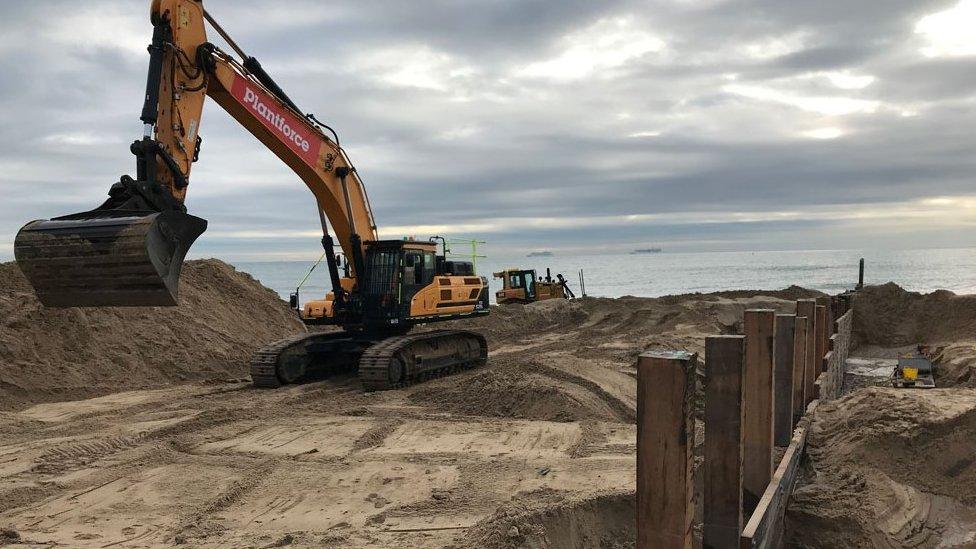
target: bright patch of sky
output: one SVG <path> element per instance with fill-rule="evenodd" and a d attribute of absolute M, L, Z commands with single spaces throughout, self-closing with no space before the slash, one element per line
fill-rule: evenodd
<path fill-rule="evenodd" d="M 938 57 L 976 55 L 976 0 L 961 0 L 956 6 L 950 9 L 928 15 L 919 20 L 915 27 L 915 32 L 925 37 L 928 43 L 921 50 L 926 57 Z"/>
<path fill-rule="evenodd" d="M 591 26 L 563 37 L 560 43 L 562 51 L 559 55 L 545 60 L 531 63 L 517 71 L 520 76 L 546 78 L 557 80 L 573 80 L 588 77 L 598 71 L 620 67 L 649 53 L 662 51 L 666 46 L 665 42 L 659 37 L 644 29 L 638 28 L 632 17 L 601 18 Z"/>
<path fill-rule="evenodd" d="M 879 107 L 881 102 L 841 96 L 807 96 L 756 85 L 730 84 L 723 87 L 724 91 L 754 100 L 785 105 L 808 111 L 831 116 L 840 116 L 858 113 L 874 113 Z"/>

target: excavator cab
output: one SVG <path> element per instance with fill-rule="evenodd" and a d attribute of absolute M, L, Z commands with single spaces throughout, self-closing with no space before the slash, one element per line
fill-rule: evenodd
<path fill-rule="evenodd" d="M 433 318 L 469 312 L 487 312 L 487 282 L 475 274 L 470 262 L 446 261 L 444 256 L 437 254 L 436 242 L 409 240 L 381 240 L 366 243 L 363 279 L 358 298 L 363 312 L 363 322 L 366 326 L 407 329 L 412 324 L 429 321 Z"/>
<path fill-rule="evenodd" d="M 365 268 L 361 278 L 363 282 L 359 296 L 362 302 L 363 320 L 366 325 L 381 326 L 397 326 L 402 316 L 400 306 L 404 297 L 405 283 L 405 251 L 402 241 L 391 240 L 389 241 L 376 241 L 366 243 L 365 260 Z M 418 270 L 418 265 L 412 262 L 409 269 L 412 283 L 415 274 Z"/>

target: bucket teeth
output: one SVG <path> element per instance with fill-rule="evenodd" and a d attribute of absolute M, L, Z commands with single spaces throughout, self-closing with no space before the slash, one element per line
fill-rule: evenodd
<path fill-rule="evenodd" d="M 179 275 L 187 250 L 206 227 L 205 220 L 176 211 L 157 212 L 108 211 L 84 217 L 74 216 L 28 223 L 19 232 L 15 241 L 15 259 L 44 306 L 51 307 L 124 306 L 177 306 Z"/>

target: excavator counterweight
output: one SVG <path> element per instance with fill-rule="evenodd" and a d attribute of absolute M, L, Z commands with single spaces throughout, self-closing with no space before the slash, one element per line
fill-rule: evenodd
<path fill-rule="evenodd" d="M 206 227 L 206 220 L 177 211 L 155 212 L 150 211 L 98 210 L 92 212 L 27 223 L 19 232 L 15 240 L 15 254 L 18 265 L 34 288 L 39 300 L 47 307 L 139 306 L 171 306 L 177 304 L 178 281 L 183 261 L 189 248 Z"/>

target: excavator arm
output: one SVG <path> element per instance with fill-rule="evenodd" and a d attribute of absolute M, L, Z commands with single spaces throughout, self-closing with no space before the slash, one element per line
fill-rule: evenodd
<path fill-rule="evenodd" d="M 145 99 L 141 115 L 143 136 L 130 147 L 136 158 L 136 177 L 123 176 L 109 191 L 109 199 L 93 210 L 24 225 L 14 242 L 17 261 L 42 303 L 48 306 L 151 306 L 176 304 L 179 274 L 187 250 L 206 227 L 206 221 L 186 213 L 185 203 L 193 165 L 200 153 L 200 131 L 204 102 L 210 97 L 297 174 L 314 194 L 323 229 L 323 240 L 334 292 L 323 300 L 305 303 L 304 322 L 342 325 L 343 332 L 311 332 L 272 342 L 255 352 L 249 365 L 255 386 L 271 387 L 300 382 L 351 367 L 357 368 L 365 390 L 391 389 L 486 363 L 488 346 L 483 335 L 461 330 L 434 330 L 410 334 L 411 326 L 488 314 L 487 281 L 475 274 L 473 263 L 448 260 L 447 252 L 438 256 L 436 240 L 379 240 L 365 189 L 334 131 L 301 111 L 253 57 L 249 57 L 205 11 L 201 0 L 154 0 L 151 9 L 153 33 Z M 219 49 L 207 40 L 206 21 L 227 42 L 237 58 Z M 334 246 L 336 241 L 352 267 L 340 279 Z"/>
<path fill-rule="evenodd" d="M 202 140 L 199 135 L 204 101 L 209 96 L 299 176 L 316 198 L 335 296 L 338 301 L 363 269 L 363 242 L 377 239 L 375 223 L 363 184 L 333 132 L 330 138 L 312 115 L 304 115 L 254 58 L 247 56 L 205 11 L 201 0 L 153 0 L 150 17 L 154 27 L 145 99 L 142 111 L 143 137 L 130 147 L 137 158 L 137 178 L 124 177 L 110 189 L 110 199 L 96 210 L 28 223 L 18 234 L 15 244 L 16 258 L 42 301 L 47 306 L 109 306 L 176 305 L 179 270 L 189 246 L 205 229 L 207 222 L 184 213 L 192 165 L 198 159 Z M 240 56 L 240 61 L 208 42 L 205 21 L 209 21 Z M 351 281 L 341 284 L 333 248 L 336 239 L 346 257 L 351 259 Z"/>

